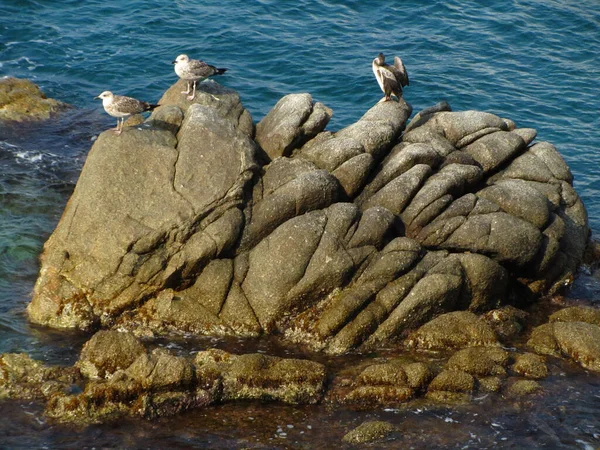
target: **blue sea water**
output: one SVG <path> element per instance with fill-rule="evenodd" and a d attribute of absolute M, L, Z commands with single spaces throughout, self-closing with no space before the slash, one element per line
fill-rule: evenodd
<path fill-rule="evenodd" d="M 35 282 L 42 245 L 58 221 L 95 135 L 114 124 L 93 98 L 105 89 L 153 102 L 177 79 L 170 62 L 181 52 L 230 70 L 217 81 L 238 91 L 256 122 L 261 119 L 283 94 L 306 91 L 335 111 L 329 129 L 336 130 L 353 122 L 382 97 L 371 71 L 370 62 L 378 52 L 402 56 L 412 80 L 404 95 L 416 111 L 446 99 L 455 110 L 479 109 L 513 119 L 520 126 L 538 129 L 538 139 L 553 142 L 570 165 L 575 178 L 575 186 L 587 207 L 593 232 L 600 233 L 600 108 L 598 84 L 600 80 L 600 1 L 510 0 L 505 2 L 458 0 L 435 1 L 217 0 L 0 0 L 0 76 L 31 78 L 49 95 L 76 107 L 59 118 L 45 123 L 14 126 L 0 123 L 0 352 L 24 351 L 51 362 L 72 362 L 84 337 L 51 332 L 28 325 L 23 312 Z M 492 427 L 483 442 L 467 436 L 454 445 L 479 448 L 490 442 L 499 445 L 585 448 L 600 445 L 600 422 L 594 418 L 600 411 L 598 380 L 591 378 L 572 388 L 581 399 L 568 404 L 585 427 L 569 422 L 561 428 L 555 417 L 544 419 L 538 410 L 533 417 L 489 418 L 505 431 Z M 0 427 L 0 447 L 20 442 L 67 447 L 81 444 L 68 429 L 53 430 L 31 407 L 42 431 L 28 442 Z M 130 442 L 103 429 L 86 431 L 85 440 L 100 436 L 108 446 L 148 446 L 150 431 L 137 423 L 139 436 Z M 207 440 L 182 440 L 182 445 L 236 448 L 225 432 Z M 595 297 L 600 288 L 588 279 L 575 288 L 578 296 Z M 527 428 L 518 436 L 509 429 L 524 422 L 537 429 L 537 433 Z M 562 400 L 557 397 L 547 408 L 558 408 Z M 25 420 L 13 419 L 31 433 Z"/>

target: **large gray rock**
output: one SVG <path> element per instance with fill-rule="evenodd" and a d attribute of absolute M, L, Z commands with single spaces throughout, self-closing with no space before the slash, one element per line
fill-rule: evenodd
<path fill-rule="evenodd" d="M 258 126 L 256 139 L 269 156 L 269 163 L 259 168 L 246 113 L 235 92 L 206 81 L 191 104 L 180 92 L 181 82 L 171 87 L 150 119 L 136 128 L 126 128 L 121 136 L 104 132 L 93 146 L 74 193 L 57 228 L 45 246 L 40 277 L 28 311 L 32 321 L 58 327 L 126 329 L 145 337 L 175 333 L 250 336 L 278 332 L 284 339 L 332 354 L 373 349 L 409 335 L 416 346 L 442 348 L 497 344 L 494 330 L 472 314 L 501 309 L 517 293 L 548 293 L 570 280 L 582 258 L 588 234 L 586 210 L 572 187 L 572 174 L 553 145 L 534 142 L 536 130 L 518 128 L 512 121 L 478 111 L 452 112 L 446 103 L 421 111 L 402 135 L 411 107 L 403 100 L 377 103 L 355 123 L 337 132 L 322 131 L 332 113 L 306 93 L 285 96 Z"/>
<path fill-rule="evenodd" d="M 318 167 L 329 171 L 337 178 L 346 195 L 350 198 L 357 196 L 368 178 L 375 165 L 395 143 L 404 127 L 412 108 L 401 98 L 399 102 L 385 102 L 376 104 L 355 123 L 335 133 L 323 132 L 305 145 L 297 152 L 296 157 L 311 161 Z"/>
<path fill-rule="evenodd" d="M 159 108 L 146 126 L 125 129 L 121 136 L 108 131 L 101 134 L 89 154 L 74 192 L 55 231 L 45 245 L 41 273 L 28 311 L 31 321 L 59 327 L 89 328 L 100 322 L 108 323 L 125 310 L 137 305 L 141 300 L 173 285 L 179 286 L 192 284 L 196 277 L 211 260 L 229 249 L 237 241 L 243 226 L 242 202 L 246 183 L 250 180 L 255 169 L 254 156 L 255 146 L 251 139 L 232 122 L 210 107 L 195 104 L 190 106 L 176 135 L 172 133 L 173 106 Z M 157 122 L 171 124 L 164 127 L 155 126 Z"/>
<path fill-rule="evenodd" d="M 197 104 L 209 107 L 217 111 L 219 115 L 231 121 L 241 131 L 253 138 L 255 131 L 254 124 L 251 115 L 248 110 L 244 108 L 239 95 L 235 90 L 223 86 L 211 79 L 205 81 L 197 84 L 195 98 L 191 101 L 187 99 L 187 95 L 182 93 L 187 87 L 187 81 L 183 80 L 179 80 L 166 91 L 158 102 L 161 105 L 173 105 L 179 107 L 184 113 L 192 105 Z"/>
<path fill-rule="evenodd" d="M 324 129 L 332 115 L 332 110 L 319 102 L 315 103 L 309 93 L 290 94 L 280 99 L 273 109 L 259 122 L 256 128 L 256 141 L 266 153 L 271 160 L 283 156 L 289 156 L 292 150 L 301 146 Z"/>

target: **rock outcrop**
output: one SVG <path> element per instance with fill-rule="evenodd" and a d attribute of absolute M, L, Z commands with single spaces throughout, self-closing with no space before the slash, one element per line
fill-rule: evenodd
<path fill-rule="evenodd" d="M 44 120 L 49 119 L 52 115 L 69 108 L 69 105 L 57 100 L 47 98 L 38 86 L 29 80 L 7 77 L 0 79 L 0 120 L 14 121 L 18 122 L 36 120 Z"/>
<path fill-rule="evenodd" d="M 337 355 L 355 349 L 375 349 L 392 340 L 410 336 L 416 346 L 496 345 L 495 325 L 509 333 L 519 329 L 518 319 L 496 317 L 494 326 L 473 315 L 501 307 L 514 298 L 536 298 L 570 282 L 583 256 L 589 233 L 585 208 L 572 186 L 571 172 L 553 145 L 535 141 L 536 130 L 517 128 L 512 121 L 479 111 L 453 112 L 445 102 L 421 112 L 406 126 L 412 108 L 403 100 L 377 103 L 355 123 L 337 132 L 323 130 L 333 112 L 307 94 L 286 95 L 255 128 L 237 93 L 212 82 L 202 83 L 194 103 L 184 98 L 180 81 L 166 92 L 152 116 L 140 126 L 127 128 L 120 136 L 104 131 L 93 145 L 74 192 L 57 227 L 43 249 L 41 272 L 27 313 L 33 322 L 60 328 L 127 329 L 139 336 L 179 333 L 255 336 L 272 332 L 313 349 Z M 444 330 L 459 329 L 464 333 L 453 342 L 426 329 L 409 334 L 441 314 L 463 311 L 446 317 Z"/>
<path fill-rule="evenodd" d="M 326 373 L 323 365 L 307 360 L 287 359 L 257 354 L 235 355 L 216 349 L 207 350 L 190 357 L 176 356 L 163 349 L 149 350 L 131 334 L 112 331 L 100 331 L 86 344 L 75 367 L 50 367 L 21 354 L 0 354 L 0 398 L 40 399 L 46 401 L 46 414 L 57 421 L 84 423 L 95 423 L 115 419 L 122 416 L 137 416 L 147 418 L 169 415 L 218 402 L 245 400 L 274 400 L 292 404 L 309 404 L 319 402 L 323 394 Z M 70 389 L 74 383 L 81 385 L 83 389 Z"/>
<path fill-rule="evenodd" d="M 215 348 L 205 349 L 192 354 L 176 353 L 141 340 L 129 332 L 100 330 L 85 344 L 76 363 L 71 367 L 48 366 L 23 354 L 0 354 L 0 399 L 38 400 L 45 403 L 44 415 L 54 421 L 81 424 L 108 422 L 129 416 L 149 419 L 176 414 L 186 410 L 221 403 L 242 401 L 277 402 L 294 405 L 323 403 L 357 409 L 368 409 L 406 405 L 413 400 L 421 406 L 425 403 L 435 405 L 467 402 L 479 394 L 501 394 L 520 400 L 544 390 L 539 381 L 550 374 L 543 356 L 497 347 L 470 346 L 475 342 L 464 342 L 456 352 L 446 352 L 445 357 L 428 358 L 425 353 L 401 353 L 394 357 L 371 357 L 336 368 L 306 359 L 284 358 L 257 353 L 237 355 Z M 371 437 L 370 425 L 353 433 Z"/>

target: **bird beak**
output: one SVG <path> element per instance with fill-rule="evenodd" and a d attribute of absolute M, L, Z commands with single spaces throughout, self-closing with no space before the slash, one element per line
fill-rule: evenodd
<path fill-rule="evenodd" d="M 175 64 L 178 62 L 175 60 L 171 62 L 173 63 L 171 64 Z"/>
<path fill-rule="evenodd" d="M 94 97 L 94 99 L 101 99 L 99 98 L 101 97 L 98 96 Z"/>

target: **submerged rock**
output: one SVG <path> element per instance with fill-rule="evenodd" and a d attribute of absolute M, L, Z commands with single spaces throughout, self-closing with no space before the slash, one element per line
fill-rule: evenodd
<path fill-rule="evenodd" d="M 519 399 L 523 397 L 529 396 L 540 393 L 543 389 L 541 385 L 537 381 L 533 380 L 524 380 L 520 379 L 512 382 L 507 389 L 506 394 L 507 396 Z"/>
<path fill-rule="evenodd" d="M 52 115 L 69 108 L 69 105 L 56 100 L 47 98 L 38 86 L 29 80 L 6 77 L 0 80 L 0 120 L 20 121 L 35 120 L 44 120 L 49 119 Z"/>
<path fill-rule="evenodd" d="M 366 421 L 345 435 L 342 440 L 347 443 L 354 444 L 360 444 L 381 441 L 387 438 L 397 430 L 395 426 L 387 422 L 381 421 Z"/>

